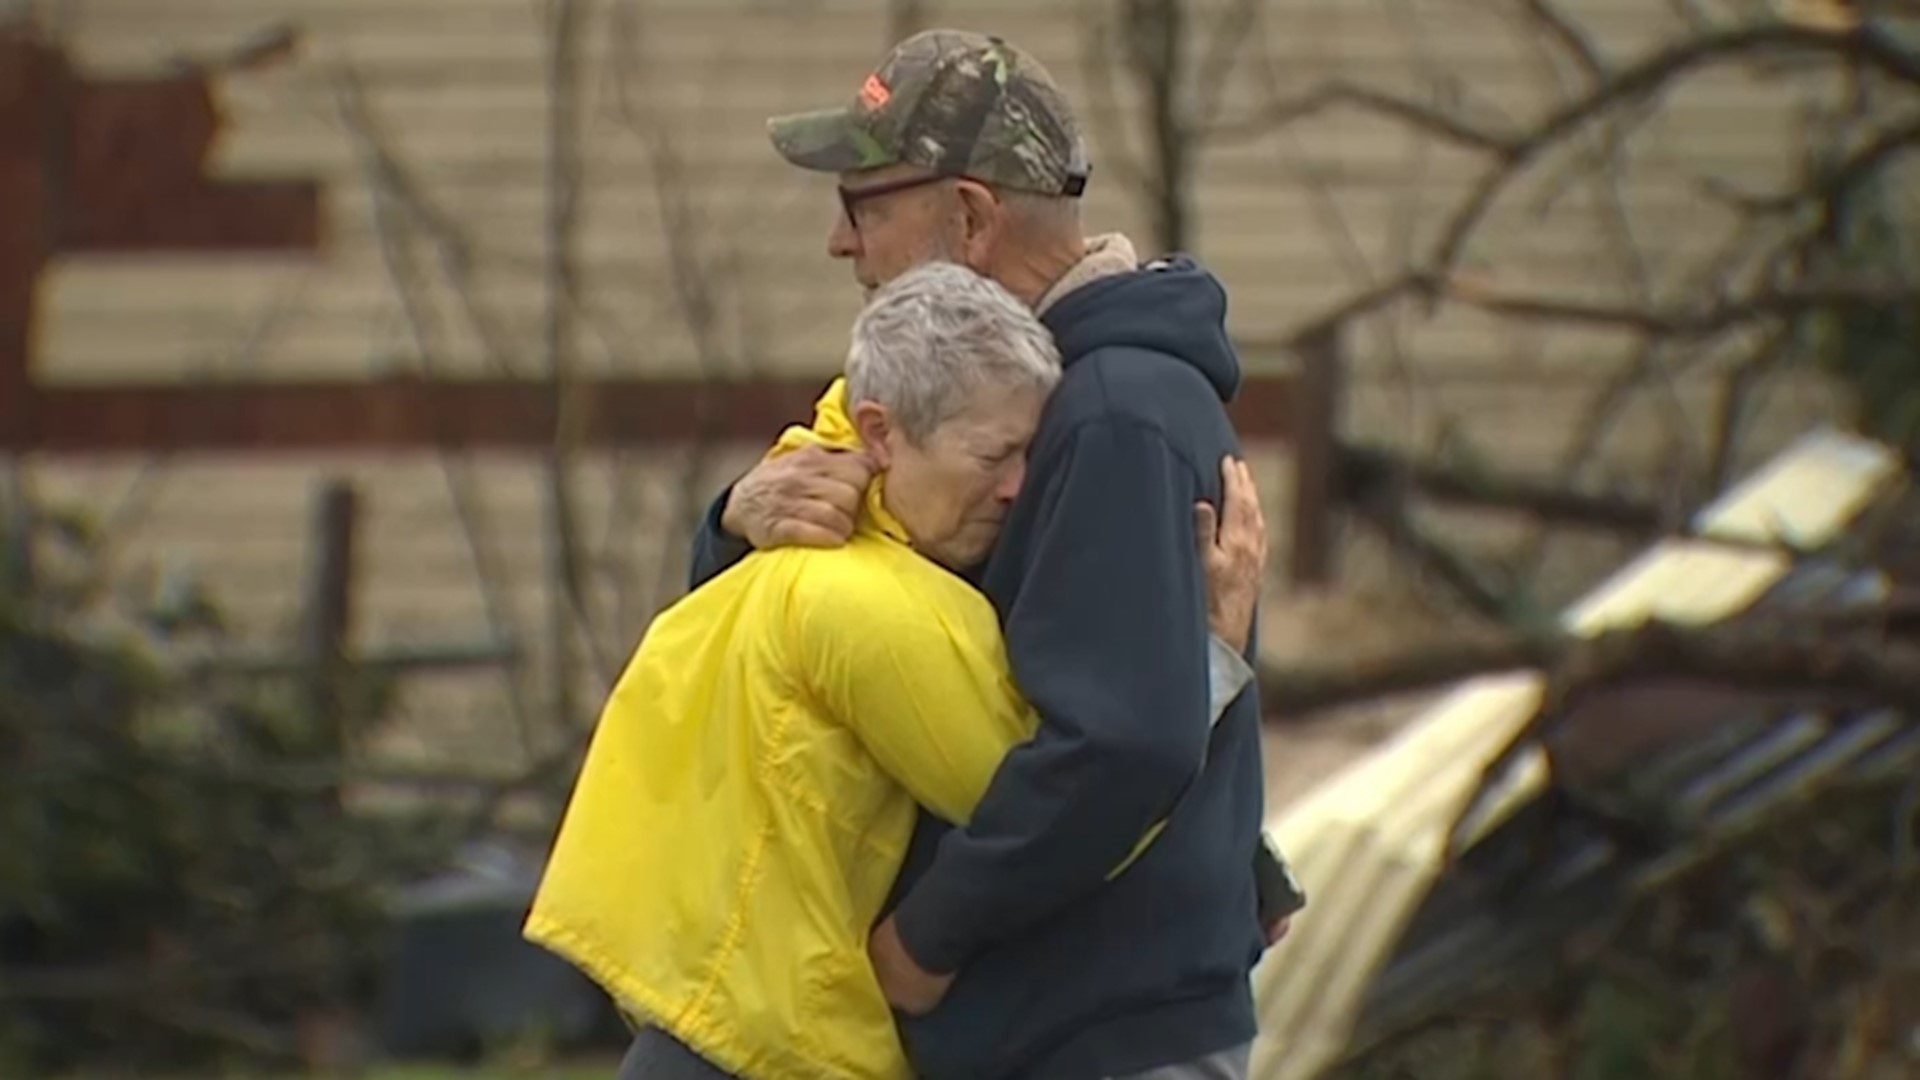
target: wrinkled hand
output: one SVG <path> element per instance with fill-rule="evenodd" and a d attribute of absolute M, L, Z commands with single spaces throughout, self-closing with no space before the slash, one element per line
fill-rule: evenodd
<path fill-rule="evenodd" d="M 836 547 L 846 543 L 854 531 L 865 490 L 876 469 L 866 453 L 809 446 L 756 465 L 732 487 L 720 521 L 725 530 L 748 541 L 756 550 L 787 546 Z"/>
<path fill-rule="evenodd" d="M 1209 626 L 1213 634 L 1238 650 L 1244 651 L 1251 634 L 1253 617 L 1264 574 L 1268 547 L 1265 523 L 1251 472 L 1245 462 L 1229 456 L 1222 459 L 1222 509 L 1218 515 L 1210 503 L 1202 501 L 1195 505 L 1195 532 L 1208 587 Z"/>
<path fill-rule="evenodd" d="M 942 1001 L 955 979 L 954 974 L 938 975 L 925 971 L 908 953 L 900 938 L 893 917 L 889 916 L 870 934 L 869 955 L 884 995 L 892 1007 L 909 1015 L 920 1016 L 929 1013 Z"/>

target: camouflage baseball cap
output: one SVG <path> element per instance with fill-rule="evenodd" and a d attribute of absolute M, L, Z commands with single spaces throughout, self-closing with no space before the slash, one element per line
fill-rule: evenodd
<path fill-rule="evenodd" d="M 774 146 L 789 162 L 810 170 L 837 172 L 903 163 L 921 165 L 942 175 L 963 176 L 1015 190 L 1077 197 L 1084 189 L 1089 169 L 1083 139 L 1062 92 L 1039 61 L 997 37 L 957 30 L 928 30 L 900 42 L 865 81 L 850 105 L 770 119 L 768 126 Z"/>

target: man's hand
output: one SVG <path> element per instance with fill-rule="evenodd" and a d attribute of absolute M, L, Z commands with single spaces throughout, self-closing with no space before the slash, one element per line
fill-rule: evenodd
<path fill-rule="evenodd" d="M 853 533 L 867 486 L 875 471 L 872 460 L 863 452 L 830 450 L 819 446 L 808 446 L 758 464 L 735 484 L 722 511 L 721 526 L 729 533 L 744 539 L 758 550 L 786 546 L 836 547 L 846 543 Z"/>
<path fill-rule="evenodd" d="M 1208 584 L 1209 627 L 1212 633 L 1239 651 L 1244 651 L 1251 634 L 1253 616 L 1264 574 L 1268 547 L 1264 519 L 1250 470 L 1244 462 L 1230 456 L 1222 459 L 1222 510 L 1217 516 L 1211 504 L 1203 501 L 1195 505 L 1195 525 L 1197 541 Z"/>
<path fill-rule="evenodd" d="M 885 997 L 893 1008 L 912 1016 L 926 1015 L 940 1004 L 955 979 L 954 974 L 938 975 L 925 971 L 907 952 L 900 938 L 893 917 L 889 916 L 870 934 L 869 955 Z"/>
<path fill-rule="evenodd" d="M 1291 925 L 1291 916 L 1280 919 L 1265 927 L 1266 942 L 1269 947 L 1275 946 L 1287 936 Z"/>

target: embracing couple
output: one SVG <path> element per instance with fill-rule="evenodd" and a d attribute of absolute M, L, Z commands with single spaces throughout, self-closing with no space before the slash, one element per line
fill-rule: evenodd
<path fill-rule="evenodd" d="M 640 1025 L 621 1078 L 1244 1078 L 1255 1027 L 1248 972 L 1302 898 L 1263 840 L 1259 710 L 1248 659 L 1266 540 L 1255 494 L 1224 407 L 1240 381 L 1219 282 L 1185 257 L 1141 264 L 1124 236 L 1083 237 L 1078 202 L 1089 172 L 1080 132 L 1057 86 L 1033 58 L 996 37 L 932 30 L 897 45 L 848 106 L 772 120 L 774 146 L 796 166 L 839 174 L 842 211 L 828 243 L 868 292 L 841 375 L 818 402 L 812 427 L 794 427 L 714 504 L 695 543 L 694 590 L 655 619 L 605 706 L 528 921 L 527 935 L 588 971 Z"/>

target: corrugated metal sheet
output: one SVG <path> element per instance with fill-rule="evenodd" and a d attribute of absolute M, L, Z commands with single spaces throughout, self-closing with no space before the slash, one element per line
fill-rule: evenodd
<path fill-rule="evenodd" d="M 1355 1038 L 1363 1045 L 1373 1036 L 1405 1029 L 1479 988 L 1529 986 L 1534 976 L 1548 974 L 1569 935 L 1621 910 L 1624 904 L 1721 852 L 1729 842 L 1779 821 L 1779 814 L 1838 784 L 1909 776 L 1920 759 L 1920 728 L 1884 708 L 1840 709 L 1822 712 L 1751 699 L 1710 713 L 1714 729 L 1704 738 L 1636 763 L 1608 786 L 1655 825 L 1627 841 L 1591 820 L 1536 801 L 1523 809 L 1450 867 L 1403 936 L 1387 966 L 1370 985 Z M 1799 567 L 1768 592 L 1755 611 L 1876 602 L 1884 598 L 1886 581 L 1877 571 L 1850 571 L 1834 561 Z"/>
<path fill-rule="evenodd" d="M 1482 786 L 1485 768 L 1536 712 L 1543 685 L 1537 672 L 1518 672 L 1474 679 L 1458 688 L 1400 736 L 1332 779 L 1269 823 L 1313 900 L 1285 942 L 1270 952 L 1254 975 L 1263 1032 L 1254 1057 L 1254 1075 L 1267 1080 L 1307 1080 L 1340 1059 L 1371 987 L 1439 878 L 1447 835 Z M 1897 460 L 1883 448 L 1837 433 L 1820 431 L 1804 438 L 1701 514 L 1694 524 L 1702 535 L 1736 539 L 1789 538 L 1796 548 L 1818 547 L 1832 540 L 1898 472 Z M 1748 608 L 1787 573 L 1787 558 L 1776 552 L 1700 538 L 1661 542 L 1563 615 L 1568 630 L 1587 635 L 1654 617 L 1677 622 L 1710 623 Z M 1503 787 L 1484 799 L 1476 836 L 1504 820 L 1541 788 L 1545 763 L 1536 755 L 1510 772 Z"/>

